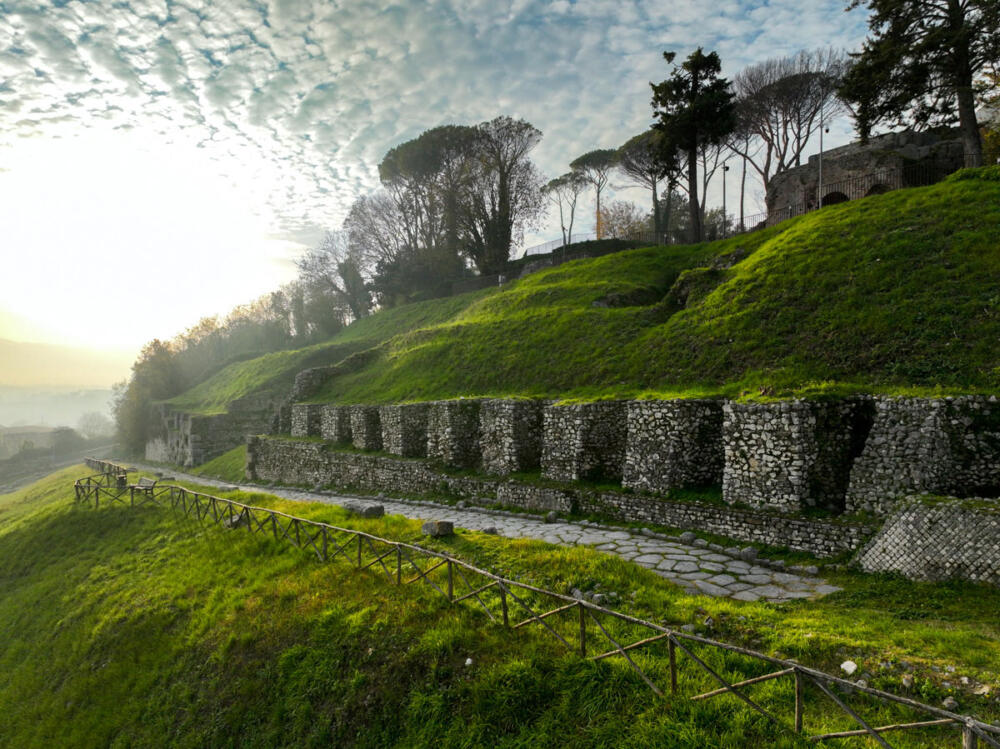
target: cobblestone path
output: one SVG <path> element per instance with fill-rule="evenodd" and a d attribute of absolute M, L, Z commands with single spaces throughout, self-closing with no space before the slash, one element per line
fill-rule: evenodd
<path fill-rule="evenodd" d="M 504 537 L 537 539 L 559 545 L 586 545 L 607 553 L 611 553 L 650 569 L 691 593 L 749 601 L 763 600 L 776 602 L 815 597 L 840 590 L 814 575 L 797 571 L 777 569 L 753 559 L 741 560 L 738 549 L 711 545 L 700 539 L 688 543 L 678 538 L 657 536 L 619 527 L 577 522 L 548 522 L 539 516 L 466 507 L 462 508 L 428 502 L 365 497 L 347 497 L 328 492 L 319 493 L 295 489 L 242 485 L 248 491 L 260 490 L 291 500 L 341 505 L 345 503 L 382 505 L 386 513 L 424 520 L 449 520 L 457 527 L 480 531 L 491 529 Z M 228 487 L 232 484 L 186 474 L 173 474 L 185 480 L 220 487 Z"/>

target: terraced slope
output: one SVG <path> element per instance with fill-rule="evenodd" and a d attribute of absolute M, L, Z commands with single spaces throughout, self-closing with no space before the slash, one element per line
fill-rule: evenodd
<path fill-rule="evenodd" d="M 964 171 L 935 186 L 900 191 L 830 207 L 751 234 L 703 245 L 643 248 L 562 265 L 495 289 L 383 311 L 352 325 L 325 345 L 233 365 L 172 402 L 186 410 L 219 411 L 246 394 L 289 382 L 298 370 L 377 346 L 366 365 L 332 379 L 314 399 L 321 402 L 390 402 L 470 396 L 516 395 L 573 398 L 709 395 L 758 398 L 850 392 L 911 393 L 997 392 L 1000 386 L 1000 167 Z"/>

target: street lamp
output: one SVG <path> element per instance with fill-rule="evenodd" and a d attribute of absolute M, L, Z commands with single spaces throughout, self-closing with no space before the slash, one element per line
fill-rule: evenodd
<path fill-rule="evenodd" d="M 824 119 L 825 112 L 823 108 L 820 109 L 820 147 L 818 169 L 817 208 L 823 208 L 823 166 L 824 144 L 824 133 L 829 133 L 829 128 L 825 126 Z"/>

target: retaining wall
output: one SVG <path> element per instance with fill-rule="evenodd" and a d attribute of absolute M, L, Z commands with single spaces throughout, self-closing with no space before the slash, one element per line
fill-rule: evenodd
<path fill-rule="evenodd" d="M 392 454 L 408 457 L 426 457 L 427 453 L 428 432 L 427 428 L 429 403 L 415 403 L 413 404 L 379 406 L 379 416 L 383 449 Z"/>
<path fill-rule="evenodd" d="M 544 405 L 543 401 L 491 399 L 481 401 L 479 425 L 482 467 L 485 472 L 502 475 L 537 469 L 540 465 L 542 449 L 542 413 Z"/>
<path fill-rule="evenodd" d="M 323 405 L 321 412 L 321 424 L 320 433 L 322 438 L 336 444 L 346 444 L 352 442 L 351 419 L 350 406 L 332 405 Z"/>
<path fill-rule="evenodd" d="M 546 406 L 543 411 L 543 443 L 541 459 L 542 475 L 546 478 L 563 481 L 584 480 L 608 480 L 621 481 L 625 462 L 627 427 L 627 403 L 622 400 L 580 404 Z"/>
<path fill-rule="evenodd" d="M 627 407 L 627 435 L 622 484 L 626 487 L 665 493 L 673 489 L 702 486 L 717 486 L 722 483 L 724 456 L 722 435 L 723 407 L 722 400 L 651 400 L 630 402 Z"/>
<path fill-rule="evenodd" d="M 874 421 L 866 443 L 851 471 L 846 503 L 848 511 L 865 510 L 879 514 L 890 513 L 897 497 L 922 493 L 961 496 L 1000 496 L 1000 404 L 995 396 L 963 396 L 943 399 L 882 397 L 874 399 Z"/>
<path fill-rule="evenodd" d="M 481 448 L 479 422 L 481 401 L 476 398 L 430 402 L 427 420 L 427 457 L 448 466 L 460 468 L 477 468 L 481 461 Z"/>
<path fill-rule="evenodd" d="M 248 441 L 247 466 L 248 479 L 263 482 L 281 482 L 312 486 L 319 485 L 364 493 L 390 492 L 410 496 L 446 494 L 480 504 L 495 504 L 520 509 L 595 512 L 623 520 L 642 521 L 679 528 L 705 531 L 743 541 L 786 547 L 823 556 L 830 556 L 855 549 L 876 530 L 873 526 L 789 517 L 774 513 L 616 492 L 542 486 L 506 479 L 451 476 L 422 461 L 336 451 L 323 443 L 255 437 Z"/>
<path fill-rule="evenodd" d="M 354 405 L 349 407 L 352 443 L 357 449 L 374 450 L 382 450 L 382 440 L 380 420 L 378 407 L 363 405 Z"/>

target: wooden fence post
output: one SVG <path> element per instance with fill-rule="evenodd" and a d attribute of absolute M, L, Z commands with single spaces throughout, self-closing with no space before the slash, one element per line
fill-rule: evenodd
<path fill-rule="evenodd" d="M 508 610 L 506 590 L 504 585 L 498 581 L 498 586 L 500 593 L 503 622 L 503 626 L 508 628 L 509 624 Z"/>
<path fill-rule="evenodd" d="M 582 603 L 578 603 L 577 605 L 579 617 L 580 657 L 586 657 L 587 651 L 586 610 Z"/>
<path fill-rule="evenodd" d="M 794 720 L 796 733 L 801 733 L 803 729 L 804 695 L 804 684 L 802 676 L 797 668 L 794 672 L 795 686 L 795 713 Z"/>
<path fill-rule="evenodd" d="M 964 726 L 962 736 L 962 749 L 977 749 L 979 743 L 976 735 L 969 726 Z"/>
<path fill-rule="evenodd" d="M 396 548 L 396 584 L 399 585 L 401 584 L 401 569 L 402 565 L 401 556 L 401 548 L 397 543 Z"/>
<path fill-rule="evenodd" d="M 357 555 L 357 566 L 360 570 L 362 559 L 362 535 L 357 535 L 358 542 Z"/>
<path fill-rule="evenodd" d="M 676 654 L 676 645 L 672 636 L 668 638 L 668 649 L 671 689 L 671 693 L 676 695 L 677 689 L 677 677 Z"/>
<path fill-rule="evenodd" d="M 449 601 L 453 601 L 454 597 L 453 571 L 451 558 L 447 560 L 447 573 L 448 597 Z"/>

